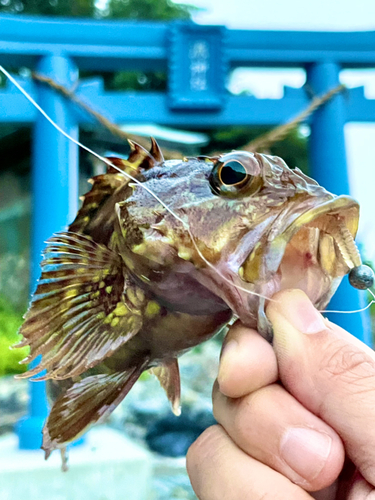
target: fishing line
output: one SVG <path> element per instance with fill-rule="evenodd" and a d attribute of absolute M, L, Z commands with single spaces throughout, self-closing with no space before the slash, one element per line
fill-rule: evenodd
<path fill-rule="evenodd" d="M 40 106 L 6 70 L 0 64 L 0 70 L 33 105 L 49 122 L 49 123 L 63 135 L 78 146 L 94 156 L 126 177 L 145 190 L 157 201 L 177 220 L 181 223 L 188 233 L 191 240 L 198 254 L 205 264 L 209 267 L 226 282 L 233 287 L 246 293 L 252 295 L 271 301 L 275 300 L 249 290 L 234 283 L 224 275 L 210 262 L 205 258 L 198 246 L 189 224 L 180 217 L 150 189 L 144 184 L 130 174 L 122 170 L 111 162 L 106 158 L 100 155 L 71 136 L 56 123 L 49 116 Z M 328 310 L 318 311 L 321 313 L 332 313 L 351 314 L 365 311 L 375 303 L 375 295 L 369 288 L 368 290 L 373 298 L 366 307 L 356 310 L 349 311 L 337 310 Z"/>
<path fill-rule="evenodd" d="M 348 311 L 342 310 L 321 310 L 318 312 L 323 313 L 339 313 L 346 314 L 357 313 L 362 312 L 368 309 L 371 305 L 375 303 L 375 295 L 370 288 L 366 290 L 372 295 L 373 299 L 364 307 L 360 309 Z"/>
<path fill-rule="evenodd" d="M 181 223 L 188 233 L 195 248 L 198 254 L 205 264 L 211 268 L 226 282 L 237 289 L 249 294 L 268 300 L 272 301 L 274 300 L 235 284 L 218 270 L 215 266 L 206 259 L 199 248 L 194 236 L 191 231 L 189 224 L 181 218 L 169 207 L 151 190 L 144 184 L 130 174 L 122 170 L 108 160 L 86 146 L 71 136 L 56 123 L 49 116 L 40 106 L 6 70 L 0 64 L 0 70 L 16 87 L 37 110 L 48 120 L 50 124 L 69 140 L 86 151 L 113 168 L 136 184 L 144 189 L 156 200 L 177 220 Z"/>

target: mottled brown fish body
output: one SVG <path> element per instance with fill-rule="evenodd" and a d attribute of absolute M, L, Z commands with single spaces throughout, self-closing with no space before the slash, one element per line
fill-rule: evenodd
<path fill-rule="evenodd" d="M 67 232 L 57 234 L 49 240 L 42 264 L 42 275 L 21 331 L 24 339 L 21 345 L 30 345 L 29 362 L 41 354 L 43 360 L 25 376 L 31 376 L 47 370 L 42 378 L 51 380 L 54 403 L 43 432 L 43 447 L 48 455 L 54 448 L 62 448 L 94 422 L 102 422 L 126 395 L 143 371 L 149 369 L 158 377 L 172 404 L 173 412 L 179 413 L 180 385 L 177 356 L 209 338 L 236 316 L 247 326 L 256 327 L 267 339 L 272 334 L 264 310 L 267 299 L 281 289 L 291 287 L 302 288 L 318 307 L 324 307 L 345 274 L 356 265 L 355 251 L 344 242 L 354 239 L 358 223 L 358 204 L 349 197 L 336 197 L 298 170 L 290 170 L 280 158 L 244 152 L 233 152 L 220 157 L 165 161 L 154 139 L 150 153 L 134 143 L 128 160 L 110 159 L 121 172 L 110 166 L 108 173 L 92 178 L 92 190 L 84 196 L 82 207 Z M 127 173 L 141 183 L 130 182 Z"/>

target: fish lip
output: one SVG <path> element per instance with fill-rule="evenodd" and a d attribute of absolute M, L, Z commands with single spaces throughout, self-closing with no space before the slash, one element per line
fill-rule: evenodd
<path fill-rule="evenodd" d="M 338 214 L 344 216 L 351 208 L 356 210 L 356 216 L 351 219 L 352 225 L 348 228 L 354 238 L 358 230 L 359 214 L 359 203 L 351 197 L 346 195 L 341 195 L 320 204 L 304 212 L 299 216 L 278 235 L 270 244 L 266 256 L 270 269 L 274 268 L 275 273 L 279 267 L 287 245 L 290 241 L 296 232 L 319 217 L 324 216 Z M 280 252 L 280 259 L 275 259 L 275 253 Z M 274 264 L 270 265 L 272 261 Z"/>
<path fill-rule="evenodd" d="M 318 217 L 322 215 L 332 215 L 338 212 L 338 210 L 343 209 L 347 210 L 351 208 L 356 208 L 358 213 L 355 226 L 351 231 L 354 237 L 358 229 L 359 207 L 358 202 L 351 197 L 346 195 L 341 195 L 312 208 L 304 212 L 287 227 L 283 234 L 288 237 L 288 242 L 295 233 L 298 230 L 303 226 L 311 222 Z"/>
<path fill-rule="evenodd" d="M 276 236 L 270 240 L 260 243 L 261 261 L 258 277 L 253 280 L 247 280 L 246 275 L 242 278 L 244 282 L 250 283 L 255 286 L 255 290 L 260 292 L 264 288 L 264 284 L 272 280 L 277 273 L 279 269 L 285 253 L 287 246 L 295 234 L 303 227 L 323 216 L 327 216 L 336 214 L 342 216 L 346 225 L 354 238 L 358 229 L 359 211 L 359 205 L 352 197 L 345 195 L 337 196 L 331 195 L 331 198 L 312 207 L 304 211 L 294 219 L 291 223 L 280 229 Z M 242 267 L 251 258 L 254 247 L 243 262 Z M 279 290 L 276 288 L 273 292 L 269 290 L 272 294 Z"/>
<path fill-rule="evenodd" d="M 261 248 L 262 254 L 262 271 L 258 279 L 263 281 L 268 279 L 278 271 L 287 246 L 290 241 L 293 237 L 302 227 L 307 225 L 320 217 L 330 215 L 339 214 L 344 216 L 354 210 L 355 214 L 350 219 L 351 223 L 349 229 L 354 238 L 358 230 L 359 209 L 359 205 L 354 199 L 347 195 L 335 196 L 331 195 L 331 199 L 327 200 L 304 211 L 293 220 L 293 222 L 280 229 L 276 236 L 271 240 L 262 244 Z M 243 266 L 251 256 L 254 246 L 249 252 L 242 263 Z M 254 281 L 247 281 L 245 277 L 243 281 L 256 285 L 258 280 Z"/>
<path fill-rule="evenodd" d="M 264 250 L 262 261 L 262 270 L 267 272 L 259 280 L 254 283 L 256 291 L 262 293 L 264 298 L 259 299 L 257 317 L 257 329 L 264 338 L 271 342 L 273 337 L 272 327 L 265 313 L 267 301 L 264 297 L 270 297 L 285 287 L 276 278 L 283 260 L 288 244 L 296 233 L 303 227 L 323 216 L 338 214 L 343 217 L 346 225 L 354 238 L 358 229 L 359 211 L 359 205 L 351 196 L 341 195 L 333 198 L 305 211 L 275 237 Z M 319 306 L 325 307 L 335 291 L 342 277 L 330 275 L 328 281 L 324 287 L 324 291 L 317 300 L 313 301 L 316 307 Z M 249 304 L 253 299 L 249 295 Z"/>

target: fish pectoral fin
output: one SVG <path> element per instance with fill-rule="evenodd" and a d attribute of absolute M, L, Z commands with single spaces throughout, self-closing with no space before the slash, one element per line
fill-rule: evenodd
<path fill-rule="evenodd" d="M 181 391 L 180 384 L 180 378 L 178 362 L 176 358 L 171 359 L 173 360 L 166 361 L 156 367 L 151 368 L 150 371 L 152 373 L 157 377 L 162 387 L 165 391 L 168 398 L 171 404 L 173 413 L 177 416 L 181 415 L 180 400 Z"/>
<path fill-rule="evenodd" d="M 18 346 L 30 346 L 30 354 L 22 363 L 28 363 L 34 360 L 37 356 L 42 355 L 42 359 L 38 366 L 21 375 L 21 377 L 31 377 L 46 369 L 47 373 L 39 379 L 64 379 L 78 375 L 101 362 L 140 331 L 142 323 L 141 310 L 130 305 L 124 294 L 129 285 L 125 267 L 117 253 L 85 236 L 75 233 L 67 232 L 54 235 L 48 242 L 42 265 L 42 274 L 20 333 L 24 338 Z"/>
<path fill-rule="evenodd" d="M 64 448 L 67 443 L 77 438 L 93 423 L 102 423 L 125 397 L 146 367 L 149 360 L 145 359 L 142 363 L 123 372 L 118 372 L 114 374 L 100 374 L 87 377 L 76 383 L 57 399 L 53 406 L 43 429 L 43 441 L 42 448 L 45 452 L 46 460 L 54 449 Z"/>

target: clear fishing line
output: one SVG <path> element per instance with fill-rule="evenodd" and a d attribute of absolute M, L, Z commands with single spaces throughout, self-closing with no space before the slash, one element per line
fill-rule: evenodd
<path fill-rule="evenodd" d="M 188 233 L 191 240 L 198 254 L 208 267 L 209 267 L 226 282 L 233 287 L 246 293 L 270 301 L 275 301 L 275 300 L 249 290 L 234 283 L 224 275 L 210 262 L 206 259 L 199 248 L 194 236 L 191 231 L 189 224 L 181 218 L 165 203 L 151 190 L 144 184 L 130 174 L 122 170 L 111 162 L 86 146 L 71 136 L 56 123 L 49 116 L 39 105 L 7 71 L 0 64 L 0 70 L 33 105 L 50 123 L 56 129 L 69 140 L 78 146 L 113 168 L 126 177 L 145 190 L 156 200 L 177 220 L 181 223 Z M 368 305 L 360 309 L 348 311 L 342 310 L 321 310 L 320 313 L 335 313 L 346 314 L 359 313 L 365 311 L 375 303 L 375 294 L 369 289 L 368 290 L 373 298 Z"/>
<path fill-rule="evenodd" d="M 211 268 L 226 282 L 237 289 L 249 294 L 271 301 L 274 300 L 249 290 L 234 283 L 225 276 L 211 263 L 205 258 L 198 246 L 188 223 L 182 219 L 169 207 L 151 190 L 144 184 L 130 174 L 122 170 L 108 160 L 86 146 L 71 136 L 56 123 L 49 116 L 39 105 L 7 71 L 0 64 L 0 70 L 33 105 L 50 123 L 57 130 L 69 140 L 86 151 L 113 168 L 136 184 L 144 189 L 155 199 L 177 220 L 181 223 L 188 233 L 195 248 L 198 254 L 205 264 Z"/>
<path fill-rule="evenodd" d="M 371 305 L 375 303 L 375 295 L 373 291 L 370 288 L 365 291 L 367 291 L 372 295 L 373 299 L 364 307 L 360 309 L 350 311 L 340 310 L 321 310 L 318 312 L 323 313 L 339 313 L 344 314 L 359 313 L 364 311 L 371 307 Z"/>

